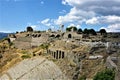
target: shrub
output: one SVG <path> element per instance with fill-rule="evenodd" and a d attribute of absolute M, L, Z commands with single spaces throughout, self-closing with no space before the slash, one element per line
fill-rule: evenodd
<path fill-rule="evenodd" d="M 23 49 L 22 54 L 28 54 L 28 51 L 24 50 Z"/>
<path fill-rule="evenodd" d="M 11 42 L 10 41 L 9 46 L 12 46 L 13 44 L 13 42 Z"/>
<path fill-rule="evenodd" d="M 111 69 L 106 69 L 102 71 L 97 73 L 94 77 L 93 80 L 116 80 L 114 79 L 115 77 L 115 71 Z"/>
<path fill-rule="evenodd" d="M 79 79 L 80 80 L 86 80 L 86 75 L 82 75 Z"/>
<path fill-rule="evenodd" d="M 31 58 L 30 55 L 22 55 L 22 57 L 21 55 L 22 59 Z"/>
<path fill-rule="evenodd" d="M 40 48 L 45 49 L 49 49 L 47 48 L 51 45 L 49 44 L 42 44 L 41 43 Z"/>

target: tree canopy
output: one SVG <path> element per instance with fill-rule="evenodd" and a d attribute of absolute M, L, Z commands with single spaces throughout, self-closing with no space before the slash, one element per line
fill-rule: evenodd
<path fill-rule="evenodd" d="M 75 26 L 71 26 L 71 27 L 66 28 L 66 31 L 72 31 L 73 28 L 73 31 L 77 31 L 77 28 Z"/>
<path fill-rule="evenodd" d="M 78 35 L 79 34 L 83 32 L 81 28 L 80 27 L 77 31 Z"/>
<path fill-rule="evenodd" d="M 102 34 L 100 35 L 103 35 L 107 33 L 105 29 L 100 29 L 100 31 L 98 31 Z"/>
<path fill-rule="evenodd" d="M 93 29 L 89 29 L 85 28 L 83 32 L 84 34 L 88 34 L 97 35 L 95 30 Z"/>
<path fill-rule="evenodd" d="M 30 26 L 27 27 L 27 32 L 32 32 L 33 30 L 34 29 Z"/>

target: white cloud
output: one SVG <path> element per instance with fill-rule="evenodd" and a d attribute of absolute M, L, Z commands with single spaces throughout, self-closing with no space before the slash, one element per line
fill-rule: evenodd
<path fill-rule="evenodd" d="M 50 19 L 48 18 L 46 19 L 40 22 L 43 24 L 48 23 Z"/>
<path fill-rule="evenodd" d="M 40 22 L 44 25 L 47 26 L 51 26 L 50 19 L 48 18 Z"/>
<path fill-rule="evenodd" d="M 119 10 L 120 12 L 120 0 L 62 0 L 62 4 L 67 5 L 71 5 L 69 6 L 76 7 L 78 9 L 85 11 L 92 11 L 98 14 L 105 15 L 120 15 Z"/>
<path fill-rule="evenodd" d="M 108 16 L 102 16 L 94 17 L 90 19 L 86 20 L 86 24 L 99 24 L 97 23 L 104 24 L 111 24 L 120 23 L 120 16 L 110 15 Z"/>
<path fill-rule="evenodd" d="M 81 26 L 80 25 L 76 25 L 72 23 L 67 27 L 69 27 L 74 26 L 78 28 L 78 30 Z"/>
<path fill-rule="evenodd" d="M 27 26 L 31 26 L 34 30 L 40 25 L 30 23 L 29 21 L 27 24 Z"/>
<path fill-rule="evenodd" d="M 95 24 L 99 23 L 98 19 L 95 17 L 93 17 L 93 18 L 86 21 L 86 24 Z"/>
<path fill-rule="evenodd" d="M 107 16 L 103 17 L 105 18 L 104 22 L 105 21 L 109 23 L 118 23 L 119 22 L 120 24 L 120 16 L 116 16 L 115 15 L 111 16 Z"/>
<path fill-rule="evenodd" d="M 113 31 L 117 31 L 119 30 L 118 28 L 120 21 L 120 0 L 62 0 L 62 4 L 68 6 L 68 5 L 72 7 L 68 13 L 65 11 L 64 10 L 58 13 L 63 13 L 66 15 L 61 15 L 56 19 L 54 19 L 54 21 L 49 19 L 49 18 L 42 21 L 40 22 L 43 24 L 47 26 L 53 26 L 53 24 L 56 25 L 65 24 L 69 24 L 71 25 L 76 24 L 76 25 L 74 26 L 81 27 L 81 25 L 84 21 L 87 24 L 101 24 L 99 25 L 105 24 L 110 26 L 106 27 L 103 27 L 107 29 L 107 31 L 112 31 L 112 28 L 114 28 Z M 74 23 L 72 24 L 69 23 Z M 77 25 L 78 24 L 81 24 L 79 25 Z M 117 29 L 116 27 L 117 25 Z"/>
<path fill-rule="evenodd" d="M 120 23 L 116 24 L 109 25 L 108 27 L 101 27 L 101 29 L 106 29 L 107 32 L 120 32 Z"/>
<path fill-rule="evenodd" d="M 59 16 L 57 20 L 54 22 L 57 24 L 62 24 L 70 22 L 80 22 L 85 20 L 83 19 L 89 18 L 93 18 L 91 17 L 95 16 L 95 13 L 91 11 L 86 12 L 88 11 L 83 11 L 75 8 L 74 6 L 73 8 L 71 8 L 70 12 L 63 16 Z"/>
<path fill-rule="evenodd" d="M 65 14 L 66 12 L 66 10 L 63 10 L 58 13 L 62 14 Z"/>
<path fill-rule="evenodd" d="M 84 0 L 62 0 L 62 4 L 67 5 L 72 5 L 70 6 L 79 5 L 83 2 L 81 1 L 86 1 Z"/>
<path fill-rule="evenodd" d="M 32 28 L 35 29 L 37 28 L 37 25 L 31 25 Z"/>

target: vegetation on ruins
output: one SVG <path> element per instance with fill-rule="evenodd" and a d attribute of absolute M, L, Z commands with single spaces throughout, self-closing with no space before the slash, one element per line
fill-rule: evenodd
<path fill-rule="evenodd" d="M 98 31 L 102 34 L 100 35 L 105 35 L 107 33 L 105 29 L 100 29 L 100 31 Z"/>
<path fill-rule="evenodd" d="M 34 29 L 30 26 L 27 27 L 27 32 L 32 32 L 33 30 Z"/>
<path fill-rule="evenodd" d="M 21 51 L 22 55 L 21 58 L 24 59 L 31 58 L 30 54 L 27 50 L 23 50 Z"/>
<path fill-rule="evenodd" d="M 49 49 L 47 48 L 51 45 L 46 43 L 45 44 L 41 44 L 40 47 L 40 48 L 45 49 Z"/>
<path fill-rule="evenodd" d="M 83 32 L 81 28 L 80 27 L 77 31 L 78 35 L 79 34 Z"/>
<path fill-rule="evenodd" d="M 28 54 L 28 51 L 26 50 L 22 50 L 21 53 L 24 54 Z"/>
<path fill-rule="evenodd" d="M 27 54 L 26 55 L 22 55 L 21 57 L 22 59 L 31 58 L 31 56 Z"/>
<path fill-rule="evenodd" d="M 115 71 L 110 69 L 106 69 L 102 71 L 97 73 L 94 77 L 93 80 L 116 80 L 114 79 L 115 77 Z"/>
<path fill-rule="evenodd" d="M 77 31 L 77 28 L 75 26 L 71 26 L 71 27 L 66 28 L 66 31 L 72 31 L 73 28 L 73 31 Z"/>
<path fill-rule="evenodd" d="M 96 31 L 93 29 L 89 29 L 85 28 L 83 32 L 84 34 L 88 34 L 97 35 Z"/>

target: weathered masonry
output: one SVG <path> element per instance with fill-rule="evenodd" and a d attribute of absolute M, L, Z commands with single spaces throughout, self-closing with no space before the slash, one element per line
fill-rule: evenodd
<path fill-rule="evenodd" d="M 60 50 L 56 50 L 54 51 L 49 49 L 48 51 L 47 49 L 47 53 L 54 57 L 56 59 L 61 59 L 65 58 L 65 51 Z"/>

